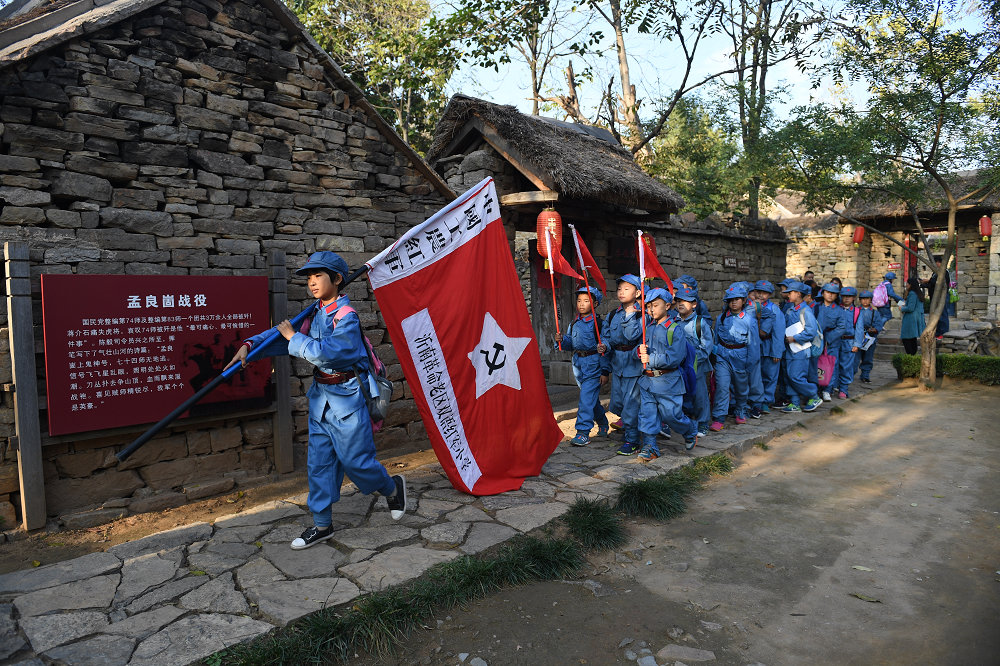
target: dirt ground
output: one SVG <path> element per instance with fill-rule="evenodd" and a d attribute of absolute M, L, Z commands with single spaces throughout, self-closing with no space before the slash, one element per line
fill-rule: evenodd
<path fill-rule="evenodd" d="M 997 664 L 1000 653 L 1000 450 L 996 419 L 1000 388 L 958 383 L 930 395 L 902 385 L 875 393 L 808 428 L 802 428 L 744 456 L 733 476 L 715 480 L 692 498 L 687 514 L 668 523 L 641 520 L 628 522 L 629 542 L 616 552 L 592 556 L 578 580 L 540 583 L 508 590 L 445 613 L 411 637 L 396 658 L 359 657 L 358 664 L 611 664 L 653 658 L 657 664 L 696 663 L 693 653 L 671 657 L 655 655 L 669 644 L 713 652 L 717 664 Z"/>
<path fill-rule="evenodd" d="M 36 566 L 67 560 L 93 552 L 104 551 L 114 545 L 133 540 L 168 529 L 201 521 L 210 522 L 219 517 L 235 513 L 260 504 L 297 495 L 307 491 L 305 472 L 281 481 L 262 486 L 233 491 L 227 495 L 203 500 L 167 510 L 131 516 L 103 525 L 87 529 L 54 531 L 39 530 L 24 538 L 0 546 L 0 574 Z M 432 450 L 403 454 L 381 459 L 390 470 L 402 470 L 423 465 L 436 460 Z"/>

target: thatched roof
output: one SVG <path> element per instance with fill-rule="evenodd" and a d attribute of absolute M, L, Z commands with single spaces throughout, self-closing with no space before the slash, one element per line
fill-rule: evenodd
<path fill-rule="evenodd" d="M 1000 184 L 989 182 L 984 173 L 973 170 L 955 173 L 947 178 L 956 197 L 972 196 L 959 203 L 961 209 L 991 212 L 1000 210 Z M 877 192 L 868 192 L 854 196 L 847 206 L 847 213 L 858 220 L 875 220 L 886 218 L 910 217 L 910 214 L 899 199 Z M 918 207 L 918 213 L 923 217 L 946 214 L 948 207 L 947 201 L 939 184 L 935 181 L 928 181 L 925 199 Z"/>
<path fill-rule="evenodd" d="M 427 160 L 433 165 L 437 160 L 449 156 L 444 153 L 451 143 L 466 130 L 466 125 L 477 120 L 498 137 L 516 156 L 517 162 L 564 197 L 652 212 L 675 212 L 683 206 L 683 198 L 673 190 L 645 173 L 635 162 L 630 152 L 615 141 L 610 133 L 602 129 L 562 122 L 524 114 L 512 106 L 505 106 L 462 95 L 454 95 L 437 127 L 434 140 L 427 154 Z"/>

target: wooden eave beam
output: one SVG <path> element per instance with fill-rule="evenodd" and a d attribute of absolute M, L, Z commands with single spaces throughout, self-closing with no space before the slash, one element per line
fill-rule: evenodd
<path fill-rule="evenodd" d="M 512 193 L 500 196 L 500 202 L 501 206 L 515 206 L 545 204 L 552 204 L 559 200 L 559 193 L 554 191 L 532 191 Z"/>
<path fill-rule="evenodd" d="M 555 189 L 554 181 L 545 175 L 537 173 L 528 166 L 528 161 L 523 158 L 516 149 L 512 146 L 491 127 L 478 118 L 474 118 L 470 122 L 482 135 L 485 141 L 492 147 L 534 185 L 540 190 L 547 191 Z"/>

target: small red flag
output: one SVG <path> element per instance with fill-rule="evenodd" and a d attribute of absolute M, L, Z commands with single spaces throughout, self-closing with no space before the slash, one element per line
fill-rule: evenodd
<path fill-rule="evenodd" d="M 548 261 L 550 267 L 554 271 L 582 281 L 583 277 L 572 269 L 570 265 L 556 248 L 552 247 L 552 239 L 547 235 L 545 239 L 539 239 L 539 242 L 546 243 L 547 251 L 549 256 Z"/>
<path fill-rule="evenodd" d="M 674 287 L 672 281 L 660 264 L 656 253 L 655 242 L 652 236 L 639 231 L 639 259 L 642 279 L 649 277 L 658 277 L 664 280 L 668 290 L 672 295 L 674 292 Z"/>
<path fill-rule="evenodd" d="M 581 268 L 581 272 L 585 272 L 593 278 L 596 285 L 598 285 L 602 293 L 607 293 L 607 287 L 606 282 L 592 255 L 589 251 L 582 238 L 573 225 L 569 225 L 573 235 L 578 259 Z"/>

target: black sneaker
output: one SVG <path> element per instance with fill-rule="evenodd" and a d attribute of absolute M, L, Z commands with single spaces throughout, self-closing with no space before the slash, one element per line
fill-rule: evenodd
<path fill-rule="evenodd" d="M 404 514 L 406 510 L 406 505 L 407 493 L 404 475 L 394 475 L 392 478 L 396 486 L 396 490 L 395 494 L 387 498 L 387 503 L 391 516 L 393 520 L 399 520 Z"/>
<path fill-rule="evenodd" d="M 290 547 L 295 550 L 305 549 L 332 537 L 333 531 L 332 525 L 322 529 L 314 526 L 304 531 L 300 536 L 291 542 Z"/>
<path fill-rule="evenodd" d="M 760 419 L 762 414 L 761 410 L 757 406 L 753 406 L 749 412 L 750 416 L 755 419 Z"/>

